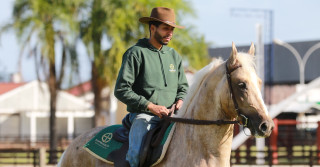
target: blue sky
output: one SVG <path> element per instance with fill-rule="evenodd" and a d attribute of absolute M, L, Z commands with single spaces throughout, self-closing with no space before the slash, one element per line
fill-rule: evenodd
<path fill-rule="evenodd" d="M 263 25 L 269 25 L 265 18 L 269 15 L 259 11 L 273 11 L 273 37 L 288 42 L 310 40 L 320 40 L 320 22 L 318 21 L 320 17 L 320 1 L 316 0 L 193 0 L 194 7 L 198 17 L 192 21 L 197 25 L 198 32 L 199 32 L 205 35 L 206 39 L 214 43 L 214 46 L 230 46 L 232 41 L 239 45 L 248 44 L 256 41 L 256 31 L 255 26 L 258 22 Z M 252 12 L 238 12 L 233 15 L 231 13 L 231 9 L 245 9 Z M 258 11 L 253 11 L 257 9 Z"/>
<path fill-rule="evenodd" d="M 272 23 L 273 37 L 287 42 L 316 40 L 320 40 L 320 9 L 320 0 L 190 0 L 195 10 L 197 17 L 193 18 L 190 17 L 184 18 L 182 24 L 188 27 L 191 23 L 196 29 L 196 33 L 203 34 L 208 42 L 212 42 L 212 47 L 221 47 L 230 46 L 233 41 L 237 45 L 246 45 L 256 41 L 256 24 L 261 23 L 264 29 L 270 24 L 269 17 L 269 13 L 273 11 L 273 19 Z M 18 67 L 18 59 L 20 46 L 12 32 L 2 34 L 0 41 L 0 72 L 9 73 L 13 73 L 17 71 Z M 36 79 L 35 74 L 35 67 L 30 58 L 24 58 L 22 65 L 22 73 L 25 81 L 30 81 Z M 8 22 L 11 16 L 12 7 L 14 0 L 1 1 L 0 10 L 1 11 L 0 20 L 1 25 Z M 82 58 L 83 62 L 81 65 L 82 80 L 87 80 L 90 78 L 88 70 L 90 65 L 87 58 Z M 270 35 L 269 30 L 265 30 L 264 39 L 268 42 Z M 231 9 L 236 9 L 236 12 L 232 14 Z M 243 9 L 250 12 L 239 11 Z"/>

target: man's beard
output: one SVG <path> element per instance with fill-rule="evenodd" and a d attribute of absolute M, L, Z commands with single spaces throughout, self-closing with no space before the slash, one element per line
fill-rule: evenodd
<path fill-rule="evenodd" d="M 164 38 L 166 37 L 162 37 L 157 31 L 155 31 L 155 35 L 154 36 L 157 41 L 162 45 L 168 45 L 169 41 L 168 42 L 164 42 L 163 39 Z"/>

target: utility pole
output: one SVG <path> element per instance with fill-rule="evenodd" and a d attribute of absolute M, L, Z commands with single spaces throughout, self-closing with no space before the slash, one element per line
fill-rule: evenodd
<path fill-rule="evenodd" d="M 265 66 L 264 59 L 265 61 L 264 54 L 264 50 L 263 33 L 262 25 L 261 24 L 257 24 L 256 27 L 256 35 L 257 39 L 256 44 L 256 63 L 257 73 L 261 80 L 264 81 L 265 81 Z M 264 89 L 265 85 L 263 81 L 262 85 L 261 90 L 262 97 L 264 97 Z"/>

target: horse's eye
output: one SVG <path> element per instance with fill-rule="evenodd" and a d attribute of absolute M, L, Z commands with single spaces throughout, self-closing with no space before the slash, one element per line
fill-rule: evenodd
<path fill-rule="evenodd" d="M 238 85 L 240 89 L 245 90 L 247 88 L 245 83 L 244 82 L 240 82 Z"/>

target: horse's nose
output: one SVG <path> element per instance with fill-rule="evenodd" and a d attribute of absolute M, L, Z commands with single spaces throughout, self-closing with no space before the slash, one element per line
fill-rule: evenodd
<path fill-rule="evenodd" d="M 274 126 L 274 125 L 273 121 L 269 122 L 271 121 L 265 121 L 261 123 L 259 127 L 259 130 L 264 133 L 270 135 L 272 130 L 273 130 Z"/>

